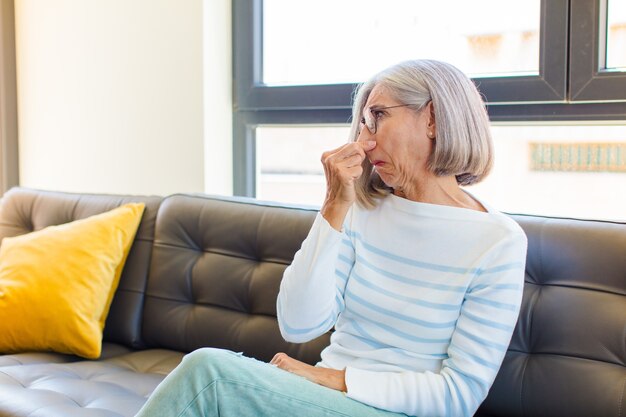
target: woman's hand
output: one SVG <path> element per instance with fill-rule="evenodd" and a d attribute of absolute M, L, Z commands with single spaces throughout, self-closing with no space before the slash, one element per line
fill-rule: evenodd
<path fill-rule="evenodd" d="M 284 353 L 277 353 L 269 363 L 275 365 L 279 368 L 303 377 L 313 382 L 339 391 L 346 392 L 347 388 L 345 384 L 345 370 L 338 370 L 312 366 L 292 358 Z"/>
<path fill-rule="evenodd" d="M 323 153 L 321 160 L 324 168 L 327 185 L 326 197 L 323 205 L 321 211 L 322 216 L 329 222 L 331 226 L 337 230 L 341 230 L 344 218 L 347 212 L 356 199 L 355 182 L 363 173 L 362 163 L 366 157 L 366 152 L 371 150 L 376 146 L 376 142 L 372 141 L 365 141 L 361 142 L 353 142 L 342 146 L 336 149 Z"/>

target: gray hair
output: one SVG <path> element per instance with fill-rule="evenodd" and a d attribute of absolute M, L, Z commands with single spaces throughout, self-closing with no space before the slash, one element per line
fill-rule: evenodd
<path fill-rule="evenodd" d="M 413 60 L 400 63 L 382 71 L 360 86 L 356 92 L 353 107 L 350 141 L 357 141 L 360 129 L 360 122 L 365 105 L 372 90 L 378 85 L 382 86 L 398 101 L 417 111 L 422 110 L 431 100 L 433 105 L 437 133 L 432 153 L 428 160 L 428 169 L 438 176 L 455 175 L 458 185 L 469 185 L 477 183 L 487 176 L 493 164 L 493 147 L 489 121 L 484 102 L 472 81 L 463 73 L 451 64 L 433 60 Z M 367 159 L 363 162 L 364 172 L 357 184 L 357 198 L 359 203 L 367 208 L 375 205 L 375 198 L 387 195 L 392 190 L 384 184 Z"/>

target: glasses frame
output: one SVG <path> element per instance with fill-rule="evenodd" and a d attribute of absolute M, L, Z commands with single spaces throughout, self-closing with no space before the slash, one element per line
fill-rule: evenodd
<path fill-rule="evenodd" d="M 402 105 L 397 105 L 382 107 L 370 107 L 367 112 L 364 112 L 361 121 L 370 132 L 372 134 L 377 134 L 377 120 L 373 113 L 375 111 L 390 109 L 394 108 L 411 106 L 413 104 L 400 104 Z"/>

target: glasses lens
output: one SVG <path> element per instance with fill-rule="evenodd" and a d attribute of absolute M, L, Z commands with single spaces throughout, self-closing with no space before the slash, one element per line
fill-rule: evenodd
<path fill-rule="evenodd" d="M 366 108 L 364 114 L 364 118 L 366 127 L 367 127 L 370 132 L 370 133 L 375 134 L 377 128 L 375 119 L 370 108 Z"/>

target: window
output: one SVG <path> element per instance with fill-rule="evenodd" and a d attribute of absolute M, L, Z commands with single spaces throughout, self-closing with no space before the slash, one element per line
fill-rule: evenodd
<path fill-rule="evenodd" d="M 336 39 L 321 38 L 320 32 L 334 32 L 326 26 L 354 26 L 353 14 L 365 0 L 345 0 L 329 3 L 320 15 L 337 16 L 331 21 L 326 18 L 313 23 L 313 36 L 297 36 L 298 31 L 306 32 L 306 26 L 299 21 L 309 21 L 309 10 L 322 7 L 326 3 L 313 0 L 286 3 L 299 8 L 288 17 L 272 16 L 272 5 L 281 4 L 282 0 L 234 0 L 234 41 L 235 100 L 237 111 L 285 110 L 349 109 L 352 93 L 357 83 L 398 58 L 403 59 L 414 57 L 416 53 L 432 53 L 434 58 L 447 58 L 457 54 L 447 54 L 442 49 L 419 46 L 410 54 L 387 54 L 387 60 L 360 74 L 340 76 L 341 68 L 326 52 L 333 49 L 332 44 L 339 44 L 337 56 L 342 50 L 349 62 L 368 61 L 362 57 L 373 54 L 373 50 L 363 45 L 363 40 L 346 36 Z M 509 72 L 507 77 L 489 75 L 480 77 L 481 92 L 486 95 L 490 103 L 561 102 L 565 99 L 566 87 L 568 12 L 568 0 L 518 1 L 514 0 L 500 1 L 481 0 L 476 2 L 413 0 L 409 3 L 419 6 L 418 11 L 430 7 L 441 16 L 441 10 L 457 9 L 460 16 L 466 11 L 459 9 L 465 3 L 490 5 L 502 14 L 502 2 L 508 10 L 515 5 L 526 18 L 510 33 L 497 23 L 502 17 L 473 12 L 472 19 L 475 25 L 456 28 L 446 24 L 439 36 L 451 45 L 463 45 L 464 54 L 473 59 L 465 59 L 467 71 L 492 72 L 487 66 L 499 61 L 500 71 Z M 424 44 L 438 38 L 430 32 L 425 36 L 422 27 L 407 20 L 403 28 L 379 40 L 378 54 L 384 54 L 386 49 L 406 50 L 407 34 L 416 29 Z M 395 13 L 396 19 L 404 14 L 402 7 L 410 4 L 403 0 L 389 0 L 384 7 Z M 524 46 L 523 58 L 511 67 L 510 48 L 519 51 L 514 42 Z M 521 112 L 527 118 L 526 110 L 507 106 L 505 114 L 509 117 Z M 380 6 L 362 9 L 370 16 L 378 16 Z M 309 68 L 313 62 L 318 68 L 308 78 L 303 68 L 308 64 Z M 500 32 L 496 34 L 483 32 L 481 27 L 492 27 Z M 286 52 L 289 63 L 284 65 L 276 64 Z M 332 77 L 345 78 L 333 84 L 327 84 Z M 316 38 L 319 46 L 313 51 L 310 45 Z M 263 31 L 264 24 L 271 24 L 276 28 Z M 278 39 L 278 46 L 268 46 L 272 39 Z M 301 70 L 284 70 L 293 64 Z M 284 38 L 299 40 L 291 45 Z M 323 75 L 326 68 L 332 70 L 331 75 Z M 390 48 L 394 41 L 402 48 Z M 495 56 L 487 56 L 486 51 L 495 52 Z M 449 19 L 438 19 L 439 25 Z M 495 45 L 491 50 L 484 45 Z M 285 20 L 297 23 L 279 23 Z M 265 11 L 266 2 L 271 8 Z M 415 11 L 414 20 L 420 16 Z M 507 9 L 505 16 L 511 15 Z"/>
<path fill-rule="evenodd" d="M 626 221 L 626 194 L 616 191 L 624 188 L 626 184 L 626 125 L 576 125 L 559 123 L 547 125 L 520 125 L 500 124 L 492 127 L 496 156 L 493 171 L 483 182 L 465 189 L 500 210 L 509 212 L 582 218 Z"/>
<path fill-rule="evenodd" d="M 493 171 L 483 182 L 465 189 L 499 210 L 520 213 L 626 221 L 626 193 L 616 192 L 626 186 L 626 125 L 603 124 L 599 125 L 554 124 L 546 125 L 495 124 L 492 128 L 496 156 Z M 323 152 L 342 145 L 349 132 L 348 126 L 263 126 L 256 129 L 256 197 L 260 199 L 321 206 L 325 195 L 325 179 L 320 157 Z"/>
<path fill-rule="evenodd" d="M 514 173 L 497 168 L 486 183 L 475 186 L 476 192 L 500 209 L 541 214 L 612 218 L 619 215 L 609 210 L 598 211 L 598 206 L 625 205 L 608 197 L 612 190 L 598 185 L 626 182 L 626 174 L 613 166 L 587 165 L 538 165 L 532 150 L 575 152 L 597 158 L 596 148 L 616 156 L 626 141 L 626 22 L 623 0 L 482 0 L 474 2 L 445 1 L 391 0 L 382 8 L 369 0 L 332 2 L 327 0 L 293 2 L 286 0 L 234 0 L 235 129 L 234 172 L 235 194 L 320 205 L 325 183 L 319 162 L 322 151 L 345 141 L 353 91 L 357 83 L 395 62 L 415 57 L 442 59 L 453 63 L 472 76 L 485 98 L 494 128 L 498 167 L 525 167 Z M 601 193 L 594 202 L 596 211 L 584 208 L 569 188 L 582 179 L 587 191 Z M 541 185 L 544 189 L 523 188 L 523 198 L 535 198 L 522 204 L 513 194 L 500 192 L 513 179 L 526 178 L 523 183 Z M 367 33 L 359 33 L 353 22 L 363 22 Z M 431 23 L 423 15 L 448 17 Z M 406 38 L 426 40 L 408 45 Z M 375 61 L 361 58 L 376 53 Z M 547 205 L 547 195 L 558 201 Z"/>
<path fill-rule="evenodd" d="M 325 194 L 326 186 L 323 168 L 320 161 L 322 153 L 345 144 L 350 127 L 340 126 L 261 126 L 256 129 L 256 197 L 265 200 L 279 200 L 294 203 L 300 203 L 319 206 L 323 201 Z"/>
<path fill-rule="evenodd" d="M 263 4 L 263 61 L 262 82 L 267 85 L 306 85 L 362 82 L 373 74 L 395 63 L 419 56 L 451 62 L 470 75 L 488 76 L 497 75 L 539 75 L 539 48 L 540 0 L 515 1 L 489 0 L 474 0 L 470 2 L 427 2 L 411 0 L 394 0 L 382 7 L 378 0 L 339 1 L 329 0 L 306 2 L 306 14 L 301 14 L 303 3 L 290 0 L 265 0 Z M 479 10 L 489 10 L 500 19 L 490 19 L 484 14 L 468 19 Z M 433 18 L 446 15 L 445 19 Z"/>

